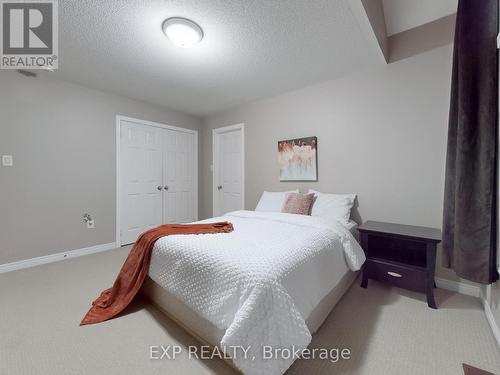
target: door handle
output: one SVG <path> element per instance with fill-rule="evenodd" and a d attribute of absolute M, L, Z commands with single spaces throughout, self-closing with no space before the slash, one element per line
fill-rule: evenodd
<path fill-rule="evenodd" d="M 164 187 L 164 190 L 168 191 L 169 189 L 169 188 L 166 184 Z"/>
<path fill-rule="evenodd" d="M 389 271 L 386 273 L 393 277 L 400 278 L 402 277 L 402 275 L 398 273 L 390 271 Z"/>
<path fill-rule="evenodd" d="M 222 190 L 223 186 L 222 188 L 222 185 L 218 185 L 220 186 L 217 186 L 217 188 L 219 191 Z"/>
<path fill-rule="evenodd" d="M 157 186 L 157 190 L 161 191 L 163 188 L 162 186 Z"/>

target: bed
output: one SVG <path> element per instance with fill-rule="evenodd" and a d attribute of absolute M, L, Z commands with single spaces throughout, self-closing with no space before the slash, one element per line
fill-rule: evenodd
<path fill-rule="evenodd" d="M 296 358 L 283 358 L 263 359 L 263 345 L 275 348 L 306 348 L 310 342 L 312 334 L 316 332 L 332 309 L 354 280 L 365 259 L 364 254 L 352 233 L 353 225 L 347 225 L 310 216 L 271 212 L 237 211 L 202 222 L 231 221 L 235 229 L 231 234 L 181 235 L 164 237 L 157 241 L 153 250 L 148 279 L 142 292 L 162 310 L 204 343 L 227 350 L 231 347 L 231 359 L 235 367 L 245 374 L 283 374 Z M 245 356 L 242 351 L 235 355 L 234 348 L 242 346 L 249 350 Z"/>

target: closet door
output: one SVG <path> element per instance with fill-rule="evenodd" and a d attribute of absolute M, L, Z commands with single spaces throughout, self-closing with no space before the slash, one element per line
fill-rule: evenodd
<path fill-rule="evenodd" d="M 163 167 L 164 184 L 163 197 L 163 219 L 164 223 L 182 223 L 191 222 L 196 220 L 196 185 L 195 187 L 197 170 L 195 161 L 196 152 L 195 148 L 196 144 L 194 134 L 180 131 L 165 129 L 163 134 L 163 154 L 164 158 Z"/>
<path fill-rule="evenodd" d="M 162 223 L 162 163 L 163 131 L 159 128 L 122 120 L 121 125 L 120 153 L 121 177 L 121 213 L 120 217 L 121 225 L 121 244 L 123 245 L 135 242 L 138 236 L 143 232 Z"/>

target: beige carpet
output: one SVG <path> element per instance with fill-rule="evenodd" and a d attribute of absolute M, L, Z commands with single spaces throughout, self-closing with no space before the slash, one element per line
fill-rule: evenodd
<path fill-rule="evenodd" d="M 79 321 L 88 308 L 91 300 L 104 288 L 110 286 L 129 249 L 120 249 L 108 252 L 0 275 L 0 375 L 68 375 L 77 374 L 108 375 L 149 374 L 234 374 L 233 370 L 220 360 L 189 360 L 186 355 L 175 360 L 149 360 L 150 345 L 196 345 L 195 341 L 148 303 L 140 301 L 118 319 L 92 326 L 78 327 Z M 437 289 L 438 311 L 427 308 L 423 296 L 372 282 L 367 290 L 360 288 L 357 281 L 339 303 L 313 340 L 312 347 L 335 348 L 350 348 L 352 359 L 335 363 L 324 360 L 300 360 L 293 365 L 287 374 L 316 374 L 320 375 L 347 374 L 387 375 L 392 374 L 421 374 L 452 375 L 463 374 L 461 366 L 463 362 L 500 374 L 500 353 L 478 300 Z"/>

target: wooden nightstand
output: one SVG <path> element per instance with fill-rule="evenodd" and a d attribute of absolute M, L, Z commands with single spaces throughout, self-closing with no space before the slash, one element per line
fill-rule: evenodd
<path fill-rule="evenodd" d="M 441 233 L 439 229 L 369 221 L 359 226 L 361 245 L 366 255 L 367 259 L 363 267 L 363 276 L 361 286 L 366 288 L 370 278 L 388 282 L 399 287 L 427 294 L 428 307 L 437 308 L 434 298 L 436 251 L 436 246 L 441 240 Z"/>

